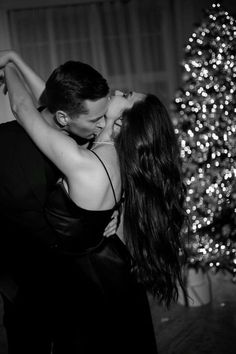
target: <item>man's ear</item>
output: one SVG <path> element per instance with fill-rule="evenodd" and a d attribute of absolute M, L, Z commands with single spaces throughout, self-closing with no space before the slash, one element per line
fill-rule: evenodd
<path fill-rule="evenodd" d="M 55 114 L 55 118 L 58 123 L 61 127 L 66 127 L 68 125 L 70 118 L 67 113 L 61 110 L 57 110 Z"/>

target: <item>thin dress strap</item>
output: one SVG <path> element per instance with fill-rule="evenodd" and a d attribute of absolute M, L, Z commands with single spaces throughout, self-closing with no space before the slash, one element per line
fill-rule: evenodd
<path fill-rule="evenodd" d="M 100 161 L 103 166 L 105 170 L 107 175 L 110 182 L 110 183 L 113 193 L 115 201 L 115 205 L 116 207 L 118 203 L 117 202 L 115 191 L 111 180 L 110 176 L 106 167 L 104 163 L 100 157 L 92 150 L 90 150 Z"/>

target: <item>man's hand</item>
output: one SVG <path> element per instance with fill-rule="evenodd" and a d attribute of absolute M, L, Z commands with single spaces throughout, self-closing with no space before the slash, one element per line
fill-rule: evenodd
<path fill-rule="evenodd" d="M 119 95 L 115 95 L 110 98 L 108 109 L 106 113 L 106 117 L 108 121 L 112 121 L 113 123 L 122 116 L 123 111 L 128 108 L 129 108 L 129 103 L 123 96 Z"/>
<path fill-rule="evenodd" d="M 103 234 L 104 237 L 108 237 L 115 234 L 119 225 L 118 224 L 119 219 L 118 217 L 119 213 L 116 209 L 116 211 L 114 211 L 113 216 L 112 214 L 111 221 L 109 223 L 106 227 Z"/>

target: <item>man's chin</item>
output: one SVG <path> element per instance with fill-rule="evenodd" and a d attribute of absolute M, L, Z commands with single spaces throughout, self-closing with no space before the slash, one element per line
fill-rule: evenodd
<path fill-rule="evenodd" d="M 90 134 L 87 138 L 88 140 L 95 139 L 97 135 L 98 134 L 92 133 L 94 134 Z"/>
<path fill-rule="evenodd" d="M 89 135 L 89 136 L 85 138 L 86 137 L 81 137 L 77 135 L 73 134 L 70 133 L 70 136 L 76 141 L 78 145 L 83 145 L 87 143 L 91 140 L 93 140 L 94 136 L 95 135 Z"/>

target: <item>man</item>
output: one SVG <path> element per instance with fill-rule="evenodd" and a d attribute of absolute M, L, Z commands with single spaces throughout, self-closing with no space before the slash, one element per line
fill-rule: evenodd
<path fill-rule="evenodd" d="M 50 273 L 51 251 L 57 247 L 56 239 L 44 217 L 44 205 L 51 188 L 59 177 L 60 173 L 52 164 L 37 148 L 19 124 L 15 120 L 0 125 L 0 157 L 1 161 L 0 178 L 0 219 L 2 231 L 0 248 L 4 251 L 1 260 L 1 279 L 7 279 L 2 285 L 0 280 L 0 291 L 5 301 L 6 316 L 5 320 L 8 331 L 9 347 L 9 354 L 21 352 L 28 353 L 51 353 L 51 330 L 50 303 L 46 285 L 50 283 Z M 36 101 L 40 100 L 42 114 L 49 124 L 69 134 L 82 138 L 81 143 L 91 139 L 103 126 L 105 113 L 107 109 L 109 88 L 106 81 L 98 72 L 88 65 L 78 62 L 68 62 L 58 67 L 51 75 L 45 84 L 22 60 L 17 54 L 11 51 L 0 53 L 0 68 L 4 67 L 9 60 L 15 64 L 24 78 Z"/>
<path fill-rule="evenodd" d="M 5 318 L 9 343 L 9 353 L 15 352 L 11 345 L 16 345 L 15 335 L 22 336 L 22 340 L 27 336 L 27 343 L 31 346 L 30 341 L 35 342 L 38 335 L 37 326 L 41 327 L 42 333 L 47 324 L 42 313 L 42 319 L 39 312 L 45 309 L 40 309 L 40 305 L 34 309 L 30 301 L 34 299 L 35 295 L 40 299 L 39 294 L 32 294 L 36 289 L 38 273 L 42 265 L 46 266 L 44 246 L 52 246 L 55 242 L 54 237 L 44 218 L 43 209 L 47 194 L 58 177 L 58 171 L 37 149 L 24 131 L 16 122 L 16 121 L 0 124 L 0 158 L 1 162 L 0 177 L 0 219 L 1 227 L 0 256 L 1 262 L 0 269 L 0 290 L 4 298 Z M 38 346 L 44 348 L 46 335 L 42 335 Z M 20 317 L 22 313 L 22 320 L 16 321 Z M 46 344 L 50 349 L 50 341 Z M 36 318 L 38 322 L 34 323 Z"/>

